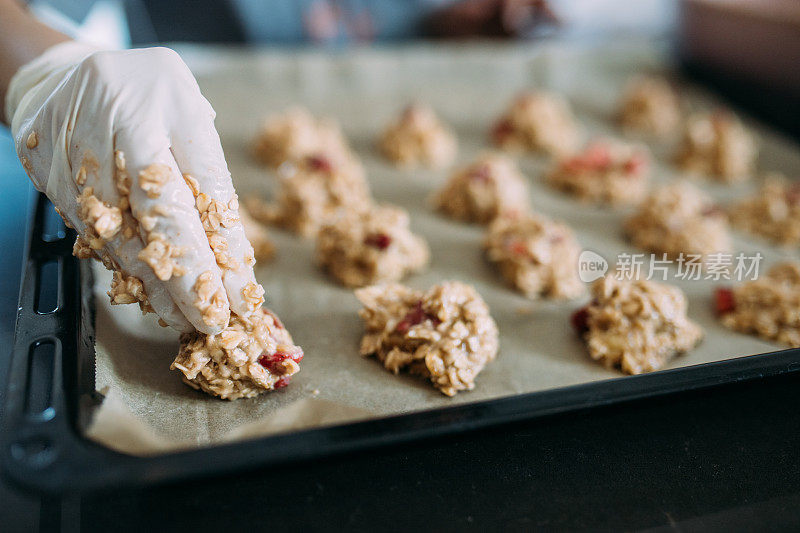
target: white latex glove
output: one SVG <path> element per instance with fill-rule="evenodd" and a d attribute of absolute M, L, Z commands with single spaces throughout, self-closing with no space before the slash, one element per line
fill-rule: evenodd
<path fill-rule="evenodd" d="M 140 303 L 144 311 L 152 308 L 167 324 L 180 331 L 197 330 L 214 335 L 227 325 L 231 311 L 246 317 L 263 303 L 263 289 L 255 282 L 253 250 L 238 219 L 238 202 L 214 124 L 215 114 L 185 64 L 174 51 L 164 48 L 104 52 L 76 42 L 59 44 L 19 70 L 9 85 L 6 107 L 19 158 L 37 189 L 45 193 L 66 220 L 80 235 L 74 251 L 80 257 L 96 257 L 117 273 L 110 294 L 113 303 Z"/>

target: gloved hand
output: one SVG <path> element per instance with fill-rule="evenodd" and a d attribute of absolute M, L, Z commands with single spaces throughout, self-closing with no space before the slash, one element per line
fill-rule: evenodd
<path fill-rule="evenodd" d="M 110 293 L 113 303 L 140 303 L 143 310 L 154 310 L 165 323 L 180 331 L 196 330 L 214 335 L 227 325 L 231 311 L 245 317 L 263 304 L 263 289 L 255 282 L 253 249 L 246 238 L 238 216 L 238 202 L 214 124 L 215 114 L 187 67 L 174 51 L 162 48 L 102 52 L 77 42 L 58 44 L 19 70 L 9 85 L 6 107 L 19 158 L 37 189 L 45 193 L 66 220 L 80 234 L 73 252 L 80 257 L 96 257 L 115 272 Z"/>

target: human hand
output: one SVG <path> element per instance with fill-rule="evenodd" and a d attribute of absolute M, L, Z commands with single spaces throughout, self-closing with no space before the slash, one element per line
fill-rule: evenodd
<path fill-rule="evenodd" d="M 19 70 L 10 83 L 6 109 L 20 160 L 37 189 L 45 193 L 67 222 L 80 233 L 73 252 L 80 257 L 96 257 L 115 272 L 110 295 L 113 303 L 139 303 L 143 310 L 154 310 L 165 323 L 180 331 L 196 330 L 213 335 L 227 325 L 231 311 L 245 317 L 263 304 L 263 289 L 255 282 L 253 249 L 245 236 L 238 214 L 238 201 L 214 124 L 215 114 L 186 65 L 174 51 L 164 48 L 101 52 L 73 41 L 55 46 Z"/>

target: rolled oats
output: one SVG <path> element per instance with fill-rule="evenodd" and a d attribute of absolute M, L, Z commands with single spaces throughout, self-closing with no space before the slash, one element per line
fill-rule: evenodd
<path fill-rule="evenodd" d="M 224 399 L 252 398 L 266 391 L 282 388 L 289 384 L 291 377 L 299 371 L 299 363 L 303 357 L 303 350 L 294 344 L 290 334 L 268 310 L 262 310 L 246 318 L 233 315 L 228 326 L 218 335 L 208 335 L 198 332 L 182 334 L 179 352 L 170 368 L 182 372 L 184 381 L 194 388 Z"/>
<path fill-rule="evenodd" d="M 731 251 L 731 240 L 727 221 L 724 211 L 714 205 L 710 197 L 688 182 L 679 181 L 655 190 L 642 204 L 637 212 L 625 221 L 624 228 L 633 244 L 650 252 L 665 253 L 672 259 L 678 258 L 681 254 L 694 254 L 701 255 L 703 261 L 707 261 L 710 254 Z"/>
<path fill-rule="evenodd" d="M 426 292 L 415 291 L 399 284 L 377 285 L 357 290 L 355 294 L 364 307 L 358 313 L 365 322 L 366 332 L 359 349 L 362 355 L 375 355 L 387 369 L 397 374 L 401 369 L 426 378 L 445 395 L 454 396 L 458 391 L 474 389 L 476 376 L 497 354 L 499 344 L 497 327 L 486 304 L 472 286 L 450 280 L 432 287 Z"/>
<path fill-rule="evenodd" d="M 688 117 L 682 144 L 676 156 L 677 165 L 689 172 L 709 176 L 724 182 L 739 182 L 749 179 L 754 172 L 757 153 L 755 141 L 736 116 L 728 112 L 719 111 L 709 114 L 698 114 Z"/>
<path fill-rule="evenodd" d="M 733 226 L 753 234 L 761 236 L 781 245 L 795 247 L 800 246 L 800 183 L 787 181 L 783 176 L 771 175 L 766 180 L 758 194 L 733 205 L 728 210 L 728 215 Z"/>
<path fill-rule="evenodd" d="M 78 206 L 78 216 L 86 225 L 87 239 L 92 248 L 99 249 L 105 243 L 101 241 L 106 241 L 114 237 L 122 227 L 122 215 L 119 208 L 102 202 L 93 193 L 93 188 L 87 187 L 76 199 Z"/>
<path fill-rule="evenodd" d="M 681 111 L 678 96 L 668 82 L 662 78 L 644 77 L 639 76 L 629 81 L 625 89 L 620 105 L 618 119 L 621 126 L 627 130 L 662 137 L 671 135 L 677 130 L 681 119 Z"/>
<path fill-rule="evenodd" d="M 280 115 L 268 117 L 253 142 L 252 151 L 255 157 L 264 164 L 276 168 L 286 162 L 295 161 L 318 154 L 335 161 L 341 161 L 352 158 L 350 150 L 337 124 L 329 120 L 317 120 L 307 110 L 300 108 L 293 108 Z"/>
<path fill-rule="evenodd" d="M 148 198 L 154 199 L 160 196 L 162 188 L 171 178 L 171 170 L 169 166 L 158 163 L 154 163 L 139 172 L 139 187 L 146 192 Z"/>
<path fill-rule="evenodd" d="M 420 165 L 437 168 L 446 166 L 452 163 L 457 151 L 457 142 L 453 133 L 446 127 L 429 107 L 416 104 L 412 104 L 405 108 L 398 119 L 385 129 L 378 143 L 381 151 L 386 158 L 398 165 L 405 166 L 413 166 Z"/>
<path fill-rule="evenodd" d="M 515 288 L 530 298 L 573 298 L 581 296 L 586 290 L 578 275 L 578 259 L 581 249 L 571 229 L 564 224 L 550 220 L 542 216 L 530 214 L 528 215 L 499 217 L 490 226 L 484 242 L 484 246 L 488 260 L 497 266 L 502 276 Z"/>
<path fill-rule="evenodd" d="M 204 323 L 212 327 L 221 326 L 228 324 L 230 317 L 230 310 L 228 306 L 226 296 L 223 289 L 215 287 L 213 272 L 207 271 L 198 276 L 193 287 L 197 297 L 194 303 L 195 306 L 201 313 Z"/>
<path fill-rule="evenodd" d="M 259 199 L 252 197 L 245 199 L 245 205 L 254 219 L 267 224 L 275 224 L 306 237 L 314 237 L 321 227 L 335 219 L 344 210 L 361 210 L 369 207 L 372 203 L 368 185 L 360 165 L 356 161 L 350 160 L 344 163 L 337 163 L 322 156 L 312 156 L 293 164 L 284 166 L 279 173 L 280 183 L 276 202 L 267 205 Z"/>
<path fill-rule="evenodd" d="M 489 223 L 501 214 L 516 213 L 525 213 L 530 210 L 527 184 L 514 163 L 506 157 L 495 153 L 487 153 L 480 156 L 476 161 L 464 168 L 457 170 L 433 197 L 433 203 L 438 210 L 455 219 L 472 222 Z"/>
<path fill-rule="evenodd" d="M 26 140 L 26 147 L 29 149 L 33 149 L 37 147 L 39 142 L 37 133 L 35 131 L 31 131 Z"/>
<path fill-rule="evenodd" d="M 610 368 L 620 368 L 625 374 L 639 374 L 660 369 L 675 355 L 687 352 L 696 346 L 703 337 L 703 330 L 687 317 L 687 301 L 681 290 L 676 287 L 651 281 L 635 280 L 620 280 L 610 275 L 595 281 L 591 287 L 593 301 L 573 314 L 573 325 L 586 343 L 591 358 Z"/>
<path fill-rule="evenodd" d="M 547 176 L 547 181 L 556 188 L 573 195 L 581 200 L 589 202 L 614 205 L 633 204 L 639 203 L 646 195 L 649 176 L 649 155 L 645 148 L 606 139 L 591 143 L 581 153 L 558 160 Z"/>
<path fill-rule="evenodd" d="M 715 295 L 715 309 L 722 323 L 727 327 L 736 331 L 751 334 L 792 347 L 800 347 L 800 262 L 785 262 L 774 265 L 765 276 L 736 286 L 732 289 L 718 289 Z"/>
<path fill-rule="evenodd" d="M 580 134 L 567 101 L 558 95 L 541 92 L 529 92 L 518 95 L 505 113 L 497 120 L 491 132 L 491 137 L 494 144 L 506 150 L 542 152 L 553 155 L 563 155 L 573 152 L 578 146 Z"/>
<path fill-rule="evenodd" d="M 176 263 L 174 259 L 184 254 L 182 249 L 171 244 L 163 234 L 156 232 L 150 232 L 148 235 L 148 245 L 139 252 L 138 257 L 152 268 L 157 278 L 163 281 L 169 280 L 173 275 L 178 276 L 184 275 L 185 271 L 181 266 Z"/>
<path fill-rule="evenodd" d="M 423 239 L 410 232 L 408 213 L 400 208 L 388 206 L 376 206 L 364 211 L 346 211 L 336 221 L 322 227 L 317 238 L 316 253 L 317 263 L 337 280 L 348 287 L 359 287 L 386 281 L 398 281 L 408 273 L 421 269 L 429 261 L 429 248 Z"/>

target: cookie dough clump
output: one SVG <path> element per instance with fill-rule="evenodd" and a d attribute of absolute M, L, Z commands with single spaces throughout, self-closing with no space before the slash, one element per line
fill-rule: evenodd
<path fill-rule="evenodd" d="M 649 177 L 649 157 L 646 149 L 619 142 L 605 140 L 591 143 L 581 153 L 559 160 L 547 176 L 547 181 L 556 188 L 573 195 L 583 201 L 603 204 L 618 205 L 635 204 L 640 202 L 646 194 Z"/>
<path fill-rule="evenodd" d="M 502 155 L 489 153 L 481 156 L 467 167 L 457 170 L 434 196 L 433 202 L 437 209 L 452 218 L 469 222 L 488 223 L 503 213 L 525 213 L 529 211 L 529 200 L 527 184 L 514 163 Z"/>
<path fill-rule="evenodd" d="M 274 244 L 270 238 L 266 228 L 260 223 L 251 217 L 246 210 L 240 210 L 239 215 L 246 237 L 253 247 L 254 259 L 260 262 L 265 262 L 269 261 L 273 258 L 275 250 Z"/>
<path fill-rule="evenodd" d="M 681 256 L 700 255 L 700 262 L 708 263 L 711 254 L 727 252 L 731 250 L 731 240 L 727 219 L 722 209 L 715 205 L 709 197 L 699 189 L 687 182 L 677 182 L 655 190 L 641 205 L 638 212 L 626 220 L 624 227 L 626 233 L 634 245 L 650 252 L 664 254 L 674 260 Z"/>
<path fill-rule="evenodd" d="M 395 373 L 405 370 L 428 379 L 445 395 L 454 396 L 458 391 L 474 389 L 476 377 L 486 364 L 495 358 L 498 350 L 498 330 L 486 304 L 472 286 L 451 280 L 434 286 L 424 293 L 396 284 L 369 287 L 357 290 L 356 295 L 364 307 L 359 313 L 366 325 L 366 333 L 361 342 L 361 355 L 375 355 L 387 369 Z"/>
<path fill-rule="evenodd" d="M 781 176 L 773 175 L 768 177 L 758 194 L 732 206 L 728 211 L 732 225 L 743 230 L 755 235 L 759 235 L 781 245 L 795 247 L 800 246 L 800 183 L 788 181 Z"/>
<path fill-rule="evenodd" d="M 754 171 L 757 152 L 755 141 L 735 115 L 725 112 L 716 112 L 709 114 L 697 114 L 690 117 L 687 122 L 682 143 L 676 158 L 678 166 L 691 173 L 709 176 L 723 182 L 739 182 L 749 179 Z"/>
<path fill-rule="evenodd" d="M 484 244 L 489 261 L 497 265 L 502 275 L 511 285 L 530 298 L 574 298 L 583 294 L 585 289 L 578 276 L 578 259 L 581 249 L 571 229 L 567 225 L 533 214 L 525 216 L 515 217 L 500 217 L 491 224 Z"/>
<path fill-rule="evenodd" d="M 294 163 L 283 165 L 278 173 L 279 185 L 276 202 L 267 204 L 260 200 L 252 197 L 245 200 L 247 208 L 255 219 L 267 224 L 275 224 L 306 237 L 314 237 L 322 226 L 331 222 L 344 210 L 362 210 L 368 208 L 372 202 L 367 182 L 360 164 L 352 159 L 336 162 L 321 155 L 314 155 Z"/>
<path fill-rule="evenodd" d="M 519 95 L 503 115 L 497 120 L 491 132 L 491 138 L 494 144 L 506 150 L 539 152 L 554 155 L 562 155 L 573 152 L 578 146 L 580 134 L 567 101 L 558 95 L 542 92 L 532 92 Z"/>
<path fill-rule="evenodd" d="M 766 276 L 737 286 L 732 289 L 720 287 L 715 294 L 715 310 L 725 326 L 736 331 L 757 335 L 765 339 L 794 347 L 800 347 L 800 263 L 794 262 L 778 263 L 770 269 Z"/>
<path fill-rule="evenodd" d="M 439 119 L 431 108 L 419 105 L 410 105 L 402 113 L 397 121 L 389 125 L 382 135 L 379 141 L 380 150 L 386 158 L 400 166 L 414 166 L 421 165 L 434 168 L 440 168 L 450 165 L 454 160 L 457 150 L 457 142 L 455 137 Z"/>
<path fill-rule="evenodd" d="M 281 114 L 270 116 L 265 120 L 261 129 L 253 141 L 252 152 L 259 161 L 273 168 L 277 168 L 286 161 L 294 161 L 317 154 L 324 154 L 328 159 L 341 160 L 351 157 L 349 147 L 337 124 L 332 120 L 316 118 L 303 108 L 292 108 Z"/>
<path fill-rule="evenodd" d="M 621 101 L 618 120 L 624 129 L 630 131 L 658 137 L 664 137 L 675 133 L 680 123 L 681 117 L 681 111 L 678 97 L 668 82 L 664 79 L 649 77 L 637 77 L 628 82 Z"/>
<path fill-rule="evenodd" d="M 409 215 L 404 209 L 388 206 L 376 206 L 364 211 L 348 211 L 331 224 L 322 227 L 317 238 L 316 258 L 319 265 L 345 286 L 360 287 L 381 282 L 398 281 L 408 273 L 421 269 L 429 261 L 429 249 L 424 239 L 413 234 L 409 227 Z"/>
<path fill-rule="evenodd" d="M 677 287 L 650 281 L 629 281 L 607 276 L 596 281 L 591 288 L 593 300 L 574 314 L 572 318 L 573 325 L 586 343 L 591 357 L 610 368 L 616 367 L 628 374 L 639 374 L 660 369 L 675 355 L 688 352 L 702 340 L 703 332 L 699 326 L 687 318 L 687 302 L 683 293 Z"/>
<path fill-rule="evenodd" d="M 303 350 L 294 344 L 290 335 L 275 315 L 262 307 L 246 319 L 232 314 L 229 325 L 218 335 L 208 335 L 198 332 L 182 334 L 179 352 L 170 369 L 182 371 L 184 381 L 189 385 L 215 396 L 229 400 L 254 397 L 264 392 L 288 386 L 292 376 L 299 371 L 299 363 L 303 357 Z"/>

